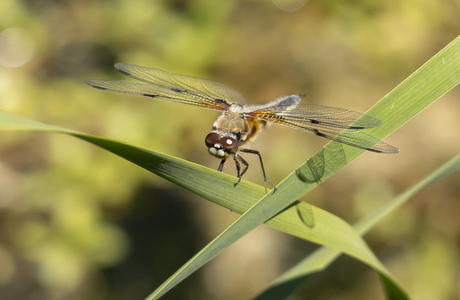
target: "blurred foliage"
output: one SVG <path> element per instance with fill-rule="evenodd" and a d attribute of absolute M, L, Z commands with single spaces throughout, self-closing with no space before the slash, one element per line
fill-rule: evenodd
<path fill-rule="evenodd" d="M 370 1 L 359 0 L 307 2 L 297 10 L 285 11 L 279 1 L 181 0 L 170 1 L 2 0 L 0 4 L 0 110 L 22 115 L 53 124 L 113 138 L 181 157 L 216 169 L 218 162 L 207 154 L 203 141 L 217 115 L 212 111 L 146 99 L 97 91 L 83 84 L 87 78 L 122 78 L 112 66 L 116 62 L 138 64 L 219 81 L 239 91 L 252 103 L 262 103 L 290 93 L 308 93 L 304 101 L 364 111 L 440 49 L 457 36 L 460 28 L 460 2 L 447 0 Z M 73 138 L 55 134 L 3 132 L 0 141 L 0 292 L 1 299 L 142 299 L 232 221 L 236 216 L 197 198 L 108 153 Z M 315 190 L 307 200 L 353 223 L 457 153 L 460 148 L 457 88 L 386 140 L 402 149 L 401 154 L 384 156 L 368 153 Z M 367 241 L 416 299 L 456 299 L 460 297 L 458 267 L 460 226 L 457 215 L 460 210 L 460 178 L 457 174 L 429 188 L 370 233 Z M 249 235 L 167 295 L 166 299 L 242 299 L 254 295 L 285 269 L 315 247 L 263 228 Z M 269 179 L 276 184 L 316 151 L 325 141 L 294 130 L 273 126 L 252 145 L 262 153 Z M 306 286 L 294 299 L 307 295 L 315 299 L 382 299 L 377 277 L 357 262 L 344 257 L 319 276 L 315 286 Z M 248 158 L 252 165 L 245 179 L 263 183 L 256 159 Z M 229 164 L 225 171 L 233 174 L 235 168 Z M 361 199 L 376 199 L 371 204 Z"/>

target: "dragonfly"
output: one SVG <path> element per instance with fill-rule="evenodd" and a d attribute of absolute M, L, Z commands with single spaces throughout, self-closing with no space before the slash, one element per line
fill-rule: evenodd
<path fill-rule="evenodd" d="M 234 185 L 238 185 L 250 164 L 242 157 L 241 153 L 256 154 L 259 159 L 264 181 L 272 185 L 275 192 L 277 187 L 267 179 L 261 155 L 259 151 L 247 148 L 248 144 L 255 139 L 262 130 L 273 123 L 280 124 L 351 146 L 377 153 L 398 153 L 399 149 L 359 130 L 375 127 L 381 125 L 381 121 L 368 115 L 346 109 L 312 104 L 300 104 L 301 100 L 306 94 L 296 94 L 282 97 L 263 105 L 248 105 L 244 97 L 239 93 L 223 84 L 209 80 L 190 76 L 172 73 L 154 68 L 122 63 L 116 63 L 115 68 L 121 73 L 141 82 L 121 80 L 107 80 L 97 79 L 84 81 L 89 85 L 100 90 L 142 96 L 221 111 L 222 113 L 213 124 L 211 132 L 205 137 L 205 143 L 209 153 L 213 156 L 221 160 L 217 170 L 222 171 L 225 163 L 229 157 L 233 157 L 236 167 L 238 180 Z"/>

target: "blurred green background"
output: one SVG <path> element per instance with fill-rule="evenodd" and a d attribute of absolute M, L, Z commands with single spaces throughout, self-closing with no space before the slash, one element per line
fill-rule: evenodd
<path fill-rule="evenodd" d="M 246 1 L 214 0 L 176 1 L 1 0 L 0 8 L 0 110 L 25 116 L 48 123 L 119 140 L 176 156 L 216 169 L 220 162 L 208 154 L 203 141 L 218 113 L 214 111 L 144 98 L 99 91 L 83 84 L 89 78 L 124 78 L 112 66 L 117 62 L 142 65 L 210 79 L 226 84 L 243 94 L 250 103 L 263 103 L 292 93 L 307 93 L 304 102 L 340 107 L 364 112 L 460 33 L 460 2 L 456 0 L 418 0 L 396 1 L 347 0 L 307 1 L 300 0 Z M 33 132 L 0 132 L 0 299 L 143 299 L 176 270 L 239 216 L 208 202 L 92 145 L 68 136 Z M 353 224 L 458 153 L 460 147 L 459 88 L 452 91 L 385 140 L 401 149 L 398 155 L 365 154 L 302 199 L 329 211 Z M 427 188 L 365 237 L 371 247 L 415 299 L 460 299 L 460 293 L 460 177 L 458 173 Z M 163 299 L 246 299 L 257 294 L 281 273 L 318 247 L 262 225 L 171 291 Z M 384 299 L 376 273 L 352 258 L 342 257 L 325 271 L 315 276 L 290 299 Z M 273 125 L 251 145 L 262 153 L 268 178 L 276 184 L 317 151 L 327 141 L 292 129 Z M 251 167 L 244 179 L 264 185 L 257 158 L 248 156 Z M 235 175 L 235 167 L 230 163 L 223 171 Z"/>

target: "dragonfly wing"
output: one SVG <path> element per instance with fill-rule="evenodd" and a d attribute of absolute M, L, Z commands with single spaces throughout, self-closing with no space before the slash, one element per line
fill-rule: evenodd
<path fill-rule="evenodd" d="M 179 91 L 174 88 L 160 85 L 126 81 L 122 80 L 86 80 L 85 82 L 89 85 L 98 89 L 121 93 L 155 98 L 179 103 L 219 110 L 225 110 L 229 107 L 228 103 L 219 99 L 213 98 L 209 95 L 205 97 L 188 92 Z"/>
<path fill-rule="evenodd" d="M 392 154 L 399 153 L 399 149 L 376 138 L 368 134 L 358 130 L 350 129 L 325 129 L 323 130 L 316 130 L 310 131 L 314 134 L 335 141 L 355 147 L 366 150 L 379 153 Z"/>
<path fill-rule="evenodd" d="M 280 124 L 307 132 L 326 138 L 359 148 L 376 152 L 385 153 L 398 153 L 398 149 L 371 136 L 363 132 L 358 131 L 358 129 L 372 128 L 380 125 L 381 123 L 378 119 L 356 112 L 344 109 L 310 104 L 300 104 L 293 106 L 288 100 L 284 106 L 284 101 L 275 101 L 272 105 L 268 105 L 246 113 L 251 116 Z"/>
<path fill-rule="evenodd" d="M 118 63 L 114 66 L 123 74 L 147 83 L 171 88 L 182 92 L 189 93 L 205 98 L 219 99 L 229 104 L 235 103 L 242 105 L 240 106 L 246 105 L 246 101 L 242 95 L 223 84 L 209 80 L 185 75 L 170 73 L 159 69 L 134 65 L 121 63 Z"/>
<path fill-rule="evenodd" d="M 344 109 L 319 105 L 309 104 L 299 104 L 294 107 L 291 106 L 283 107 L 283 101 L 272 106 L 262 107 L 256 110 L 249 112 L 250 115 L 265 119 L 275 119 L 284 121 L 300 127 L 315 125 L 321 125 L 331 127 L 354 129 L 359 129 L 372 128 L 380 125 L 381 121 L 377 119 L 361 113 Z"/>

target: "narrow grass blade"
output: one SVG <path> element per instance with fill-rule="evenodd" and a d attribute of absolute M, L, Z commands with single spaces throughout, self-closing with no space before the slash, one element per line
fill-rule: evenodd
<path fill-rule="evenodd" d="M 278 300 L 285 299 L 289 296 L 312 275 L 323 270 L 327 267 L 337 258 L 342 254 L 338 251 L 327 247 L 322 247 L 314 252 L 282 275 L 259 295 L 254 300 Z M 354 227 L 359 234 L 363 235 L 371 229 L 383 218 L 398 208 L 413 196 L 428 185 L 445 177 L 459 170 L 460 168 L 460 155 L 458 155 L 448 162 L 390 201 L 358 223 Z"/>

